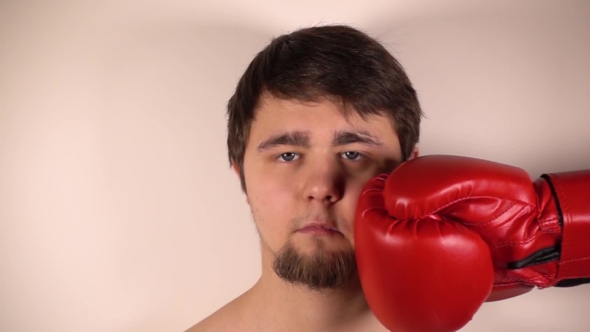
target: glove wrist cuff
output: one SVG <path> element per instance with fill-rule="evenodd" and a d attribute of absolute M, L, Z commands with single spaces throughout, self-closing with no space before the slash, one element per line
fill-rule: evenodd
<path fill-rule="evenodd" d="M 562 227 L 561 246 L 560 256 L 557 273 L 557 280 L 572 279 L 590 277 L 590 170 L 572 172 L 548 174 L 542 176 L 548 183 L 551 186 L 560 223 Z"/>

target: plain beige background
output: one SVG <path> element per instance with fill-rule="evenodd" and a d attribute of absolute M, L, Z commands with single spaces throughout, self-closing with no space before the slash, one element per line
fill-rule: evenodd
<path fill-rule="evenodd" d="M 419 92 L 426 115 L 420 146 L 423 154 L 442 153 L 479 157 L 524 167 L 534 178 L 542 173 L 590 167 L 590 1 L 446 1 L 382 0 L 282 2 L 269 0 L 242 1 L 156 0 L 152 1 L 1 1 L 0 11 L 0 332 L 183 331 L 250 287 L 260 274 L 256 231 L 237 181 L 227 163 L 225 105 L 238 79 L 253 56 L 275 36 L 303 26 L 331 23 L 350 23 L 381 39 L 405 67 Z M 516 299 L 484 305 L 464 331 L 590 331 L 590 287 L 584 287 L 536 291 Z"/>

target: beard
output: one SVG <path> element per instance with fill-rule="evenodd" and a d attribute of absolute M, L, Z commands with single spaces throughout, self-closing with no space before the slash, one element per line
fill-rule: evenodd
<path fill-rule="evenodd" d="M 279 251 L 274 260 L 272 267 L 276 274 L 282 279 L 294 285 L 302 285 L 317 291 L 327 289 L 334 289 L 349 283 L 356 276 L 357 267 L 353 248 L 331 252 L 325 249 L 322 242 L 319 238 L 317 241 L 317 247 L 311 255 L 307 255 L 301 254 L 290 242 Z"/>

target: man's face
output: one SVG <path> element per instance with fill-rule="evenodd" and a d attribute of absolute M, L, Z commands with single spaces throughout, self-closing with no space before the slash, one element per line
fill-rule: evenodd
<path fill-rule="evenodd" d="M 346 117 L 338 106 L 326 100 L 318 103 L 305 103 L 267 97 L 262 99 L 251 129 L 244 159 L 244 172 L 248 201 L 261 239 L 263 252 L 273 257 L 275 273 L 287 281 L 306 285 L 313 289 L 332 288 L 346 283 L 357 273 L 354 258 L 353 224 L 356 205 L 362 186 L 371 178 L 380 173 L 390 171 L 402 161 L 399 140 L 388 117 L 380 116 L 370 116 L 363 120 L 354 110 Z"/>

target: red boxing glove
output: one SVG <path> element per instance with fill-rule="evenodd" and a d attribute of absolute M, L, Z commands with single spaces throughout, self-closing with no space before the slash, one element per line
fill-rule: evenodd
<path fill-rule="evenodd" d="M 482 160 L 455 156 L 427 156 L 408 161 L 401 165 L 388 176 L 377 177 L 367 183 L 359 199 L 355 223 L 355 247 L 361 282 L 369 305 L 379 320 L 389 329 L 405 331 L 455 331 L 468 323 L 483 301 L 503 299 L 521 294 L 536 286 L 541 288 L 586 282 L 590 276 L 590 188 L 590 171 L 583 171 L 545 175 L 533 183 L 526 172 L 514 167 Z"/>
<path fill-rule="evenodd" d="M 379 176 L 369 181 L 363 189 L 357 206 L 354 228 L 355 250 L 361 284 L 369 306 L 379 321 L 391 331 L 410 332 L 437 332 L 456 331 L 469 322 L 491 292 L 494 277 L 490 251 L 487 245 L 476 232 L 452 220 L 445 220 L 434 214 L 424 214 L 420 218 L 412 215 L 423 207 L 415 206 L 394 214 L 390 208 L 395 199 L 394 189 L 391 185 L 395 175 L 395 170 L 388 179 L 386 175 Z M 408 179 L 415 186 L 425 186 L 428 182 L 414 176 Z"/>

